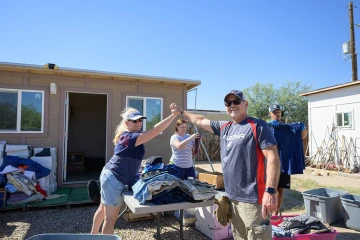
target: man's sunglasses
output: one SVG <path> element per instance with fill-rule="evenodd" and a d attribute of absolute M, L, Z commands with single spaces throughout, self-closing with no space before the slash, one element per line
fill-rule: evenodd
<path fill-rule="evenodd" d="M 135 124 L 135 123 L 139 122 L 143 122 L 143 119 L 139 119 L 135 120 L 127 120 L 130 121 Z"/>
<path fill-rule="evenodd" d="M 229 101 L 225 101 L 224 103 L 226 107 L 230 107 L 233 102 L 234 105 L 238 105 L 241 104 L 242 100 L 237 99 L 235 100 Z"/>

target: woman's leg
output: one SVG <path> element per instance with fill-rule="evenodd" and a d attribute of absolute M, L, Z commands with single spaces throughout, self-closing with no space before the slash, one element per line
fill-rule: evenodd
<path fill-rule="evenodd" d="M 116 221 L 118 217 L 120 210 L 120 206 L 112 206 L 104 205 L 105 209 L 105 213 L 104 222 L 102 230 L 102 234 L 114 234 L 114 230 Z"/>
<path fill-rule="evenodd" d="M 91 231 L 91 234 L 98 234 L 99 232 L 100 227 L 103 222 L 105 214 L 105 209 L 103 204 L 101 202 L 97 210 L 94 215 L 93 219 L 93 223 Z"/>
<path fill-rule="evenodd" d="M 102 172 L 100 179 L 101 189 L 100 193 L 101 195 L 101 202 L 104 215 L 103 219 L 104 221 L 102 229 L 102 234 L 114 234 L 114 229 L 116 220 L 117 220 L 121 205 L 122 205 L 122 193 L 125 188 L 125 184 L 118 181 L 114 175 L 110 170 L 104 169 Z"/>

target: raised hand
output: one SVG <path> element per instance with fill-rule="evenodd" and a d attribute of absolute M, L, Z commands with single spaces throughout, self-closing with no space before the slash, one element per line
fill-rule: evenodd
<path fill-rule="evenodd" d="M 174 103 L 173 102 L 170 106 L 170 109 L 172 113 L 176 115 L 181 114 L 182 109 Z"/>

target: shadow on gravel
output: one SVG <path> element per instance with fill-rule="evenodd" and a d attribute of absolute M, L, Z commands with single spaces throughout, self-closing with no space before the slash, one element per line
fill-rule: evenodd
<path fill-rule="evenodd" d="M 156 215 L 154 219 L 140 221 L 128 222 L 121 218 L 118 219 L 115 226 L 119 231 L 119 236 L 123 237 L 123 239 L 127 239 L 122 232 L 127 231 L 138 231 L 142 229 L 149 229 L 153 233 L 152 235 L 153 239 L 156 239 L 157 228 L 156 219 Z M 160 239 L 180 239 L 180 223 L 176 220 L 175 216 L 161 216 L 160 221 Z M 184 239 L 199 240 L 208 240 L 209 238 L 200 232 L 195 229 L 195 226 L 188 227 L 184 226 L 183 231 L 183 235 Z"/>
<path fill-rule="evenodd" d="M 353 231 L 355 232 L 340 232 L 336 239 L 339 240 L 359 240 L 360 238 L 360 232 L 359 232 Z M 340 221 L 338 222 L 331 225 L 331 226 L 338 229 L 346 229 L 347 227 L 345 225 L 344 221 Z"/>

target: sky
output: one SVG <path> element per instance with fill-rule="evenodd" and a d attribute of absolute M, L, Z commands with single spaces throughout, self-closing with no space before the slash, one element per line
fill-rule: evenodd
<path fill-rule="evenodd" d="M 18 1 L 0 1 L 0 61 L 42 65 L 46 63 L 54 63 L 60 67 L 74 68 L 185 79 L 200 80 L 201 84 L 196 91 L 188 92 L 188 108 L 212 110 L 224 110 L 223 97 L 233 89 L 241 90 L 252 86 L 258 82 L 264 84 L 272 83 L 278 88 L 285 83 L 299 81 L 315 89 L 351 82 L 352 70 L 351 61 L 342 52 L 342 44 L 350 40 L 348 1 L 340 0 L 257 0 L 139 0 L 125 1 L 121 0 L 85 1 L 81 0 L 73 1 L 30 1 L 20 0 Z M 360 0 L 355 0 L 354 5 L 354 23 L 360 23 Z M 360 29 L 355 27 L 355 40 L 360 39 Z"/>

